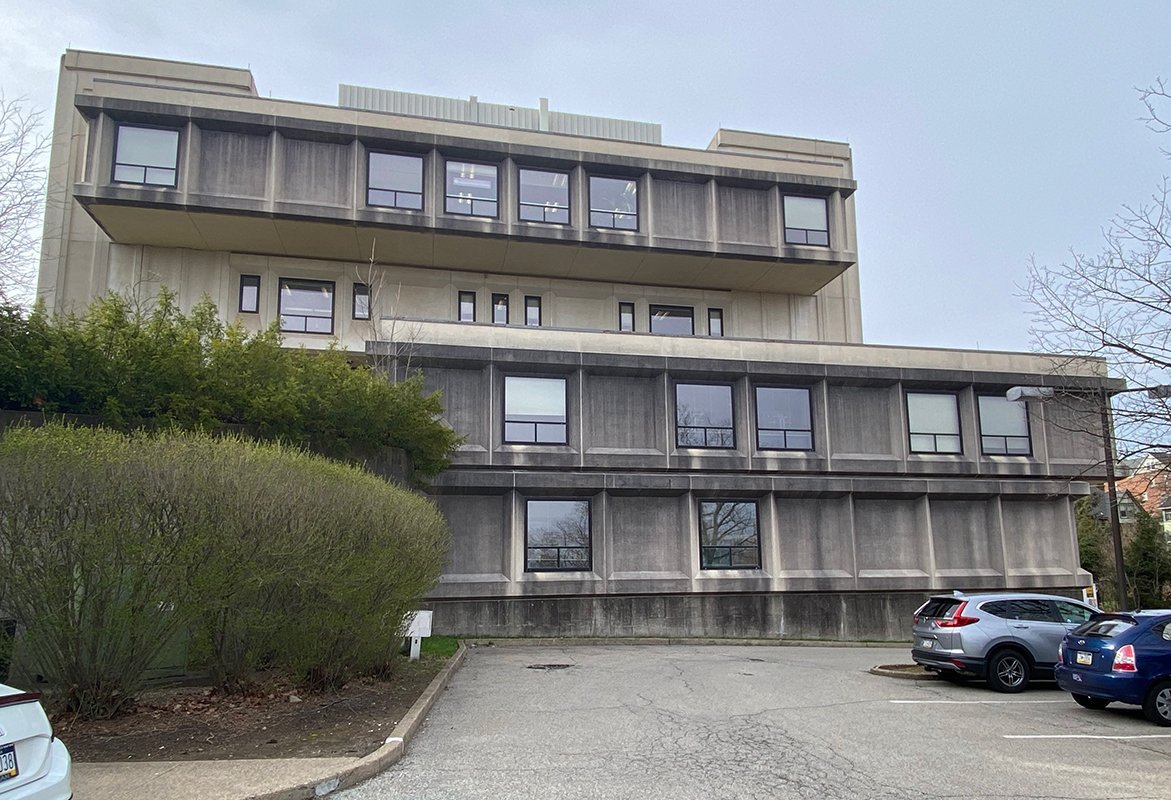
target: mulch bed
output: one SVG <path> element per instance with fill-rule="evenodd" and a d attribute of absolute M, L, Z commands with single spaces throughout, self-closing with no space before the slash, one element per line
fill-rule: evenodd
<path fill-rule="evenodd" d="M 247 695 L 224 695 L 202 687 L 180 687 L 150 690 L 143 695 L 132 712 L 110 720 L 84 721 L 70 715 L 57 715 L 53 721 L 55 734 L 65 742 L 74 760 L 81 762 L 154 761 L 350 756 L 361 757 L 378 748 L 448 660 L 440 655 L 425 655 L 418 663 L 403 662 L 388 680 L 356 679 L 334 693 L 307 694 L 286 681 L 272 679 Z"/>

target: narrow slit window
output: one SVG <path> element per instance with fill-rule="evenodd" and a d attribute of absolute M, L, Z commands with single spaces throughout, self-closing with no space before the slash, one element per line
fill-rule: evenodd
<path fill-rule="evenodd" d="M 239 310 L 242 313 L 259 313 L 260 276 L 256 275 L 241 275 L 240 280 L 240 287 Z"/>
<path fill-rule="evenodd" d="M 619 330 L 623 332 L 631 332 L 635 331 L 635 308 L 634 303 L 626 302 L 619 302 Z"/>
<path fill-rule="evenodd" d="M 714 337 L 724 337 L 723 313 L 721 308 L 709 308 L 708 313 L 708 322 L 709 336 Z"/>
<path fill-rule="evenodd" d="M 525 325 L 531 327 L 540 327 L 542 324 L 542 300 L 540 296 L 525 296 Z"/>
<path fill-rule="evenodd" d="M 461 322 L 467 322 L 471 323 L 476 321 L 476 294 L 472 291 L 460 291 L 458 294 L 458 320 Z"/>
<path fill-rule="evenodd" d="M 507 325 L 509 322 L 509 298 L 507 294 L 495 293 L 491 295 L 492 303 L 492 323 L 500 325 Z"/>
<path fill-rule="evenodd" d="M 353 283 L 353 292 L 352 317 L 355 320 L 367 320 L 371 319 L 370 303 L 370 289 L 368 285 L 364 283 Z"/>

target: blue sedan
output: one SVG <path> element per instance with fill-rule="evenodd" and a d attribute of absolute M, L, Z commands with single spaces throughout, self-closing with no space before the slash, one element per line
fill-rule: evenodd
<path fill-rule="evenodd" d="M 1142 706 L 1147 718 L 1158 725 L 1171 726 L 1171 610 L 1114 613 L 1097 615 L 1065 636 L 1059 651 L 1055 676 L 1060 688 L 1070 692 L 1077 703 L 1089 709 L 1103 709 L 1112 701 Z"/>

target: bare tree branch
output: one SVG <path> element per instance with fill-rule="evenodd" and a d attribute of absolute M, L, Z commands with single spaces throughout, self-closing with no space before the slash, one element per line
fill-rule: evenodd
<path fill-rule="evenodd" d="M 0 302 L 29 303 L 34 293 L 40 222 L 45 200 L 46 158 L 50 136 L 41 130 L 42 112 L 28 108 L 25 98 L 8 99 L 0 92 Z"/>

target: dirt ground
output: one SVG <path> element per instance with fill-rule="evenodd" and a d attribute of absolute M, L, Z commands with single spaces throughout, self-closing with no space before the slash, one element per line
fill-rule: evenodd
<path fill-rule="evenodd" d="M 384 681 L 369 679 L 354 680 L 335 693 L 307 694 L 286 682 L 272 682 L 257 693 L 244 696 L 224 696 L 202 687 L 182 687 L 150 690 L 141 698 L 133 712 L 107 721 L 82 721 L 64 714 L 53 719 L 55 734 L 67 745 L 74 760 L 81 762 L 142 761 L 350 756 L 361 757 L 378 748 L 448 660 L 443 656 L 425 654 L 418 663 L 403 662 L 392 677 Z"/>

